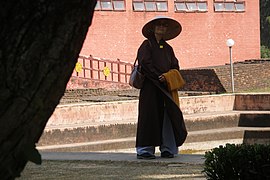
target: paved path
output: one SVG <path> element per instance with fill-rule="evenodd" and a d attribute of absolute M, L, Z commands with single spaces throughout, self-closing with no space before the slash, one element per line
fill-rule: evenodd
<path fill-rule="evenodd" d="M 153 160 L 138 160 L 135 153 L 113 153 L 109 152 L 103 153 L 91 152 L 61 153 L 57 152 L 42 152 L 43 161 L 41 166 L 38 166 L 32 163 L 28 163 L 19 180 L 56 180 L 54 179 L 74 180 L 146 180 L 160 179 L 165 180 L 205 180 L 206 178 L 203 172 L 203 155 L 180 155 L 172 159 L 166 159 L 158 157 Z"/>
<path fill-rule="evenodd" d="M 117 153 L 105 152 L 107 153 L 99 152 L 42 152 L 41 155 L 42 155 L 42 159 L 47 160 L 82 160 L 99 161 L 97 160 L 104 161 L 120 161 L 139 162 L 143 161 L 154 162 L 160 162 L 173 163 L 194 164 L 203 164 L 204 160 L 204 159 L 203 155 L 198 155 L 194 154 L 190 155 L 186 154 L 181 154 L 175 157 L 170 159 L 162 158 L 157 153 L 157 158 L 152 160 L 141 160 L 136 158 L 136 154 L 134 153 Z"/>

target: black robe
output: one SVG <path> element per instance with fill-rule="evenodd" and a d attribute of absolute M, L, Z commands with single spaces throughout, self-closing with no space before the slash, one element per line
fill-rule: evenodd
<path fill-rule="evenodd" d="M 158 44 L 154 38 L 152 39 L 146 40 L 143 42 L 138 50 L 137 58 L 139 63 L 142 67 L 142 71 L 146 77 L 142 89 L 140 90 L 139 103 L 139 111 L 136 142 L 136 147 L 151 146 L 160 146 L 162 143 L 162 129 L 164 114 L 164 104 L 165 104 L 168 114 L 172 124 L 176 143 L 177 146 L 181 146 L 184 142 L 187 136 L 187 132 L 184 121 L 182 113 L 178 106 L 174 102 L 172 98 L 165 85 L 158 80 L 158 77 L 162 74 L 167 72 L 171 69 L 179 69 L 179 64 L 177 59 L 174 54 L 172 47 L 164 41 L 162 41 Z"/>

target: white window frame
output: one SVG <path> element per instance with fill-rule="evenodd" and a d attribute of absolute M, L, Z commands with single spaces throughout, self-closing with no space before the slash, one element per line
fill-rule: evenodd
<path fill-rule="evenodd" d="M 168 0 L 134 0 L 132 1 L 133 11 L 136 12 L 168 12 Z M 165 4 L 165 9 L 163 8 L 159 8 L 159 3 L 162 3 L 164 7 Z M 139 4 L 144 8 L 139 8 L 137 9 L 135 4 Z M 153 8 L 148 8 L 147 4 L 152 4 L 153 6 Z"/>
<path fill-rule="evenodd" d="M 214 12 L 245 12 L 245 1 L 241 0 L 242 1 L 232 0 L 214 0 Z M 226 8 L 226 5 L 228 5 L 231 4 L 234 6 L 231 8 Z M 238 9 L 237 5 L 242 5 L 243 8 L 241 10 L 240 8 Z M 222 8 L 217 8 L 219 4 L 219 7 L 221 4 Z"/>
<path fill-rule="evenodd" d="M 125 0 L 115 0 L 111 1 L 113 2 L 113 7 L 115 11 L 125 11 L 126 9 L 126 7 Z M 121 8 L 117 7 L 116 3 L 117 5 L 118 3 L 121 4 Z"/>
<path fill-rule="evenodd" d="M 208 5 L 207 0 L 174 0 L 174 6 L 175 12 L 208 12 Z M 199 5 L 201 5 L 204 4 L 206 8 L 204 9 L 199 8 Z M 184 8 L 179 8 L 179 6 L 183 7 Z"/>
<path fill-rule="evenodd" d="M 126 11 L 126 4 L 125 0 L 97 0 L 97 5 L 96 3 L 95 11 Z M 109 3 L 111 7 L 109 8 L 105 8 L 102 6 L 102 2 L 103 4 L 104 2 L 108 2 Z M 121 1 L 123 4 L 123 8 L 118 9 L 118 7 L 116 7 L 116 3 L 120 3 Z"/>
<path fill-rule="evenodd" d="M 245 2 L 236 2 L 235 4 L 235 8 L 236 12 L 245 12 L 245 8 L 246 8 Z M 240 5 L 244 8 L 241 9 L 238 9 L 238 5 Z"/>

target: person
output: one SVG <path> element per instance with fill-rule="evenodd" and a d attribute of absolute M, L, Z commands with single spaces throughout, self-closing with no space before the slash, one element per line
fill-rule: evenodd
<path fill-rule="evenodd" d="M 163 16 L 157 16 L 152 20 L 145 24 L 142 30 L 142 34 L 147 38 L 141 45 L 138 50 L 137 55 L 138 62 L 141 67 L 141 71 L 145 75 L 145 79 L 139 95 L 139 109 L 136 140 L 136 150 L 138 159 L 152 159 L 156 158 L 155 153 L 155 147 L 159 146 L 162 158 L 172 158 L 178 154 L 178 147 L 182 145 L 186 139 L 187 133 L 182 113 L 179 107 L 179 103 L 178 90 L 176 90 L 177 96 L 177 100 L 173 98 L 168 88 L 168 79 L 173 79 L 173 81 L 178 74 L 179 77 L 179 63 L 171 46 L 166 41 L 174 38 L 179 35 L 182 29 L 180 23 L 173 19 Z M 173 70 L 176 74 L 166 76 Z"/>

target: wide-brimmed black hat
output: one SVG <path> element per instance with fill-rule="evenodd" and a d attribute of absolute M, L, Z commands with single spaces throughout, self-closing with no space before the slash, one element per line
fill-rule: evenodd
<path fill-rule="evenodd" d="M 167 25 L 168 23 L 167 32 L 163 37 L 164 40 L 168 40 L 172 39 L 176 37 L 181 33 L 182 29 L 182 28 L 181 24 L 177 21 L 168 17 L 164 16 L 156 16 L 156 17 L 152 19 L 152 20 L 145 24 L 143 28 L 142 29 L 142 33 L 146 38 L 150 38 L 153 34 L 154 32 L 154 28 L 157 23 L 158 25 L 158 21 L 165 21 Z"/>

